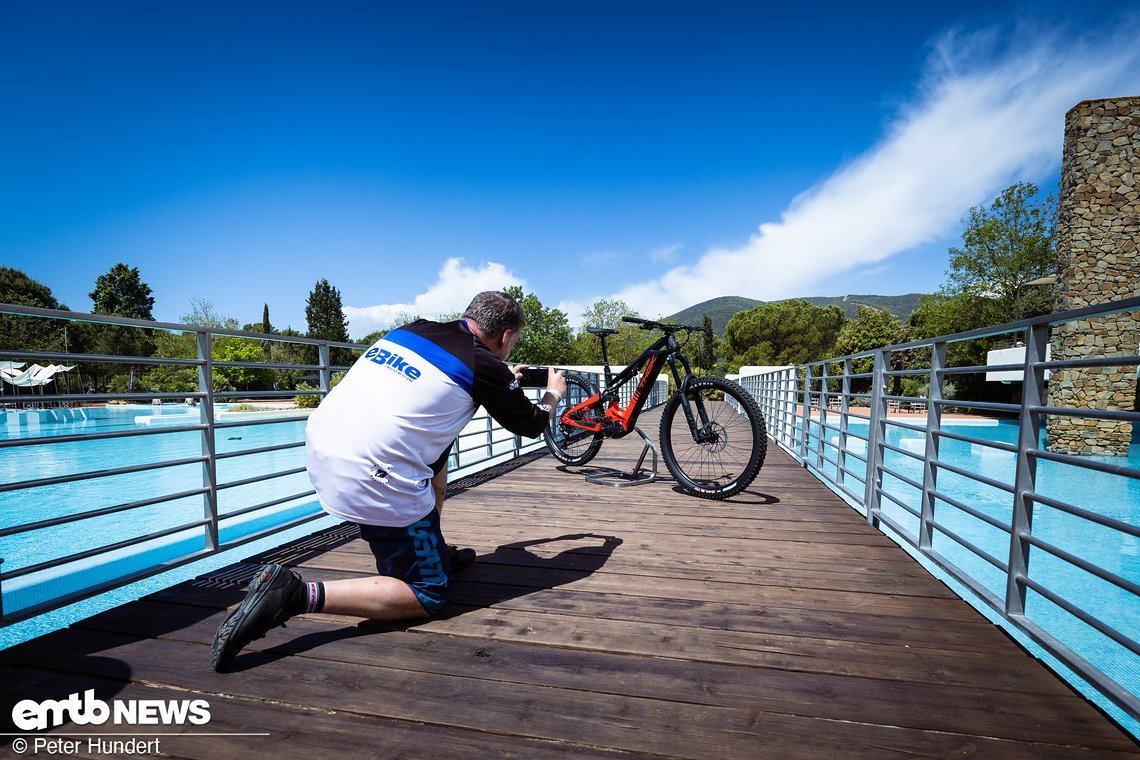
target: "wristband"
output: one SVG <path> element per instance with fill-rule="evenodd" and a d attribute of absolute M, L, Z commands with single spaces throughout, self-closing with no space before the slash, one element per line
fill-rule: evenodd
<path fill-rule="evenodd" d="M 561 402 L 563 398 L 561 393 L 551 388 L 544 388 L 544 394 L 551 394 L 555 396 L 557 400 L 557 402 Z"/>

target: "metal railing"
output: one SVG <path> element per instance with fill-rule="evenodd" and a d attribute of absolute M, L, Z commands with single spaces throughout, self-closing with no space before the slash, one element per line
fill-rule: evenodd
<path fill-rule="evenodd" d="M 0 350 L 0 361 L 71 363 L 87 380 L 129 377 L 126 389 L 85 392 L 62 391 L 0 396 L 0 626 L 22 621 L 323 517 L 305 472 L 304 432 L 307 410 L 236 412 L 222 405 L 223 400 L 248 399 L 264 404 L 327 394 L 346 365 L 333 365 L 334 350 L 349 358 L 367 347 L 298 337 L 103 316 L 0 304 L 0 316 L 48 326 L 126 331 L 132 336 L 180 336 L 187 356 L 150 356 L 63 350 Z M 482 409 L 452 445 L 449 477 L 453 479 L 542 447 L 542 439 L 524 440 L 504 430 Z M 139 368 L 184 371 L 184 385 L 155 392 L 134 387 L 148 378 Z M 259 359 L 218 359 L 226 340 L 265 350 Z M 216 389 L 215 381 L 231 382 L 239 371 L 262 372 L 261 388 Z M 290 361 L 273 359 L 292 346 Z M 654 389 L 663 403 L 663 388 Z"/>
<path fill-rule="evenodd" d="M 1111 426 L 1140 423 L 1135 403 L 1109 402 L 1105 394 L 1091 394 L 1083 404 L 1058 402 L 1063 393 L 1049 394 L 1048 382 L 1061 383 L 1060 372 L 1105 368 L 1130 381 L 1135 395 L 1136 335 L 1140 330 L 1140 297 L 963 333 L 923 340 L 743 378 L 739 381 L 761 403 L 771 438 L 885 533 L 965 588 L 965 598 L 1026 636 L 1135 719 L 1140 707 L 1140 560 L 1140 461 L 1117 442 L 1116 457 L 1096 448 L 1095 428 L 1086 440 L 1100 456 L 1054 451 L 1046 441 L 1047 427 L 1067 418 L 1107 421 Z M 1094 356 L 1050 360 L 1045 352 L 1061 327 L 1129 312 L 1131 341 Z M 953 397 L 964 376 L 1017 371 L 1022 393 L 1008 392 L 1009 400 L 980 401 Z M 962 364 L 989 344 L 1011 334 L 1025 349 L 1025 360 L 1014 365 Z M 901 385 L 929 390 L 909 394 L 898 391 Z"/>

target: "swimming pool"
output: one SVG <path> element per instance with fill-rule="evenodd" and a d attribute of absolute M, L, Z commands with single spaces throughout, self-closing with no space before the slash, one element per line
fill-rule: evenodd
<path fill-rule="evenodd" d="M 965 546 L 966 541 L 1002 564 L 1009 561 L 1011 540 L 1008 528 L 1013 516 L 1012 492 L 944 469 L 937 470 L 937 490 L 989 518 L 990 522 L 939 498 L 934 501 L 934 519 L 944 528 L 934 530 L 931 548 L 1001 600 L 1006 596 L 1007 573 Z M 1031 548 L 1027 576 L 1133 640 L 1140 639 L 1140 600 L 1136 595 L 1038 547 Z M 1032 512 L 1032 535 L 1104 569 L 1133 584 L 1140 582 L 1140 538 L 1038 502 Z M 1036 492 L 1099 515 L 1140 527 L 1140 481 L 1125 476 L 1042 459 L 1037 462 Z M 1140 657 L 1031 589 L 1027 592 L 1025 616 L 1134 694 L 1140 692 Z M 920 491 L 905 480 L 922 483 L 926 432 L 904 428 L 888 420 L 886 443 L 919 458 L 888 449 L 884 451 L 883 492 L 916 511 L 920 511 Z M 938 460 L 1012 489 L 1017 455 L 991 446 L 941 437 Z M 977 419 L 942 419 L 942 430 L 986 441 L 1015 444 L 1019 433 L 1016 421 Z M 845 448 L 849 470 L 837 483 L 862 496 L 867 421 L 852 418 Z M 919 534 L 919 519 L 890 498 L 882 498 L 882 512 L 914 537 Z M 1088 457 L 1092 461 L 1140 469 L 1140 446 L 1132 444 L 1127 457 Z M 1135 734 L 1140 725 L 1102 697 L 1098 702 Z M 962 589 L 903 541 L 899 543 L 955 588 Z M 827 456 L 837 460 L 839 434 L 829 430 Z M 838 467 L 825 461 L 821 469 L 826 479 L 837 480 Z M 1028 648 L 1040 657 L 1045 652 L 1033 643 Z M 980 610 L 996 621 L 996 615 L 979 603 Z M 914 417 L 893 422 L 916 425 Z M 819 425 L 813 419 L 812 436 L 818 436 Z"/>
<path fill-rule="evenodd" d="M 37 480 L 46 484 L 0 493 L 0 529 L 192 492 L 179 498 L 23 533 L 0 536 L 0 554 L 5 574 L 58 558 L 165 531 L 171 534 L 89 558 L 4 581 L 4 612 L 10 614 L 206 548 L 204 528 L 174 530 L 205 517 L 204 497 L 194 492 L 203 489 L 203 465 L 197 461 L 164 468 L 56 483 L 50 480 L 106 470 L 202 457 L 201 431 L 163 432 L 139 437 L 70 440 L 71 436 L 172 428 L 199 423 L 199 408 L 188 405 L 126 405 L 95 408 L 9 411 L 0 416 L 0 440 L 38 438 L 62 440 L 4 449 L 0 461 L 0 485 Z M 259 482 L 218 490 L 218 514 L 223 517 L 218 532 L 223 544 L 321 511 L 313 496 L 288 498 L 312 489 L 303 471 Z M 214 443 L 219 455 L 303 441 L 304 420 L 217 430 Z M 217 483 L 223 484 L 304 467 L 304 448 L 300 446 L 217 461 Z M 0 629 L 0 646 L 10 646 L 111 605 L 92 600 L 71 607 L 66 614 L 54 613 Z M 165 575 L 134 584 L 131 594 L 115 592 L 115 604 L 176 582 Z M 250 418 L 219 406 L 216 416 L 219 422 Z M 225 553 L 203 561 L 217 567 L 232 563 L 236 557 Z M 281 503 L 253 513 L 239 514 L 246 507 L 281 499 Z M 312 523 L 294 530 L 299 537 L 322 526 Z M 205 564 L 195 563 L 189 578 L 210 568 Z M 274 535 L 266 549 L 288 540 Z"/>

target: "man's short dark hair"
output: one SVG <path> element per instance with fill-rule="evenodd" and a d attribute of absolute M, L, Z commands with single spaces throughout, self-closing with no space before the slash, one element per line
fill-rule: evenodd
<path fill-rule="evenodd" d="M 512 296 L 500 291 L 485 291 L 476 295 L 461 316 L 474 320 L 489 336 L 496 336 L 507 330 L 514 332 L 519 330 L 523 327 L 525 319 L 522 309 Z"/>

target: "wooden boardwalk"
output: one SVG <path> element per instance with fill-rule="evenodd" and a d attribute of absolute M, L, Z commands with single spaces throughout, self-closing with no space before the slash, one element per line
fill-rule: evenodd
<path fill-rule="evenodd" d="M 455 484 L 443 520 L 449 540 L 479 550 L 476 564 L 455 579 L 452 602 L 439 619 L 403 627 L 321 615 L 299 617 L 246 650 L 230 674 L 214 674 L 208 666 L 210 638 L 259 562 L 274 560 L 297 566 L 307 579 L 325 580 L 373 573 L 371 556 L 351 527 L 334 529 L 84 621 L 73 627 L 0 653 L 0 688 L 6 733 L 16 701 L 58 699 L 92 688 L 100 700 L 206 700 L 209 724 L 154 727 L 64 724 L 57 734 L 127 734 L 107 739 L 160 740 L 142 754 L 190 758 L 430 758 L 657 757 L 712 758 L 1077 758 L 1138 756 L 1134 742 L 774 446 L 753 489 L 727 502 L 707 502 L 680 494 L 664 469 L 657 483 L 621 489 L 584 483 L 583 470 L 567 471 L 547 455 L 484 482 Z M 592 466 L 628 467 L 637 455 L 637 441 L 607 442 Z M 72 756 L 107 757 L 84 739 Z M 656 414 L 647 413 L 643 425 L 654 438 Z"/>

